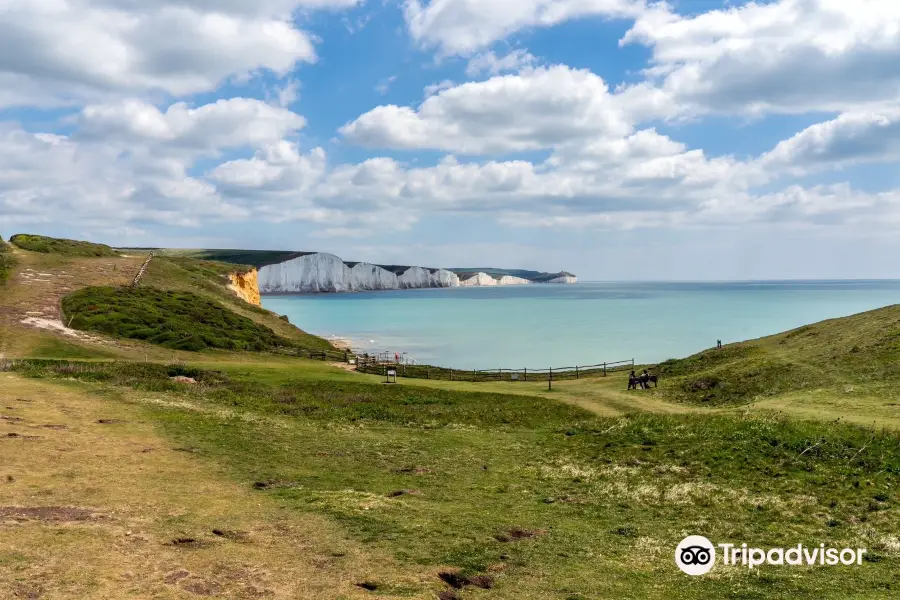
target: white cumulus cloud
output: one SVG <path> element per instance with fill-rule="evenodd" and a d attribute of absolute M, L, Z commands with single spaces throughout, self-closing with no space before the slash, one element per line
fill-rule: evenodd
<path fill-rule="evenodd" d="M 284 76 L 299 62 L 315 62 L 316 54 L 311 36 L 295 26 L 292 16 L 297 9 L 344 8 L 357 4 L 351 0 L 264 0 L 259 2 L 196 0 L 166 0 L 158 3 L 132 0 L 4 0 L 0 12 L 0 106 L 50 104 L 100 98 L 109 93 L 127 94 L 161 92 L 177 96 L 213 90 L 227 78 L 265 69 Z"/>
<path fill-rule="evenodd" d="M 894 0 L 779 0 L 765 3 L 749 2 L 740 6 L 681 16 L 663 3 L 642 13 L 620 43 L 641 43 L 653 49 L 652 66 L 646 73 L 658 81 L 659 90 L 681 111 L 692 113 L 713 112 L 777 113 L 840 112 L 896 99 L 900 92 L 900 3 Z"/>
<path fill-rule="evenodd" d="M 409 30 L 414 40 L 427 47 L 437 47 L 445 55 L 468 55 L 525 28 L 538 27 L 548 27 L 573 19 L 591 16 L 614 18 L 634 18 L 645 10 L 645 0 L 431 0 L 424 3 L 418 0 L 406 0 L 405 15 Z"/>
<path fill-rule="evenodd" d="M 351 141 L 366 146 L 401 148 L 429 148 L 469 154 L 516 152 L 549 148 L 572 140 L 604 136 L 620 137 L 632 131 L 627 114 L 611 95 L 604 80 L 589 71 L 556 66 L 517 75 L 498 76 L 482 82 L 464 84 L 446 89 L 427 98 L 417 109 L 392 105 L 379 106 L 341 128 L 341 133 Z"/>

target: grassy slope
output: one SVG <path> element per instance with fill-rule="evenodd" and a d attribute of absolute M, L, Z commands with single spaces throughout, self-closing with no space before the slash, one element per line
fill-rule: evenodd
<path fill-rule="evenodd" d="M 161 257 L 151 262 L 143 280 L 146 285 L 163 289 L 193 292 L 212 300 L 220 302 L 232 310 L 274 331 L 277 335 L 287 338 L 301 347 L 311 350 L 334 350 L 331 344 L 323 339 L 305 332 L 268 310 L 248 304 L 237 297 L 225 287 L 227 274 L 232 267 L 209 261 L 200 261 L 182 257 Z"/>
<path fill-rule="evenodd" d="M 101 365 L 61 366 L 30 364 L 17 367 L 26 375 L 93 381 L 108 402 L 117 397 L 144 406 L 147 414 L 178 446 L 190 448 L 203 464 L 220 465 L 238 485 L 283 508 L 283 518 L 327 518 L 370 554 L 390 557 L 395 568 L 369 576 L 383 594 L 433 598 L 440 587 L 437 572 L 449 569 L 493 577 L 495 586 L 489 593 L 467 588 L 461 598 L 705 598 L 712 597 L 887 598 L 900 570 L 896 478 L 900 470 L 900 441 L 896 436 L 843 425 L 720 416 L 638 414 L 623 418 L 602 418 L 537 397 L 485 394 L 335 380 L 307 373 L 308 379 L 294 379 L 284 372 L 276 383 L 252 367 L 230 368 L 227 373 L 186 372 L 202 381 L 199 386 L 180 386 L 167 379 L 173 371 L 152 365 Z M 687 579 L 672 566 L 672 550 L 685 534 L 699 532 L 710 538 L 772 546 L 799 543 L 867 547 L 873 561 L 856 568 L 765 569 L 757 573 L 719 566 L 714 577 Z M 514 529 L 536 533 L 529 539 L 504 541 Z M 411 584 L 412 574 L 425 572 L 425 580 Z"/>
<path fill-rule="evenodd" d="M 720 350 L 712 349 L 684 359 L 667 361 L 657 367 L 663 378 L 661 389 L 668 397 L 685 402 L 707 403 L 715 405 L 745 403 L 762 398 L 816 389 L 868 385 L 879 382 L 898 382 L 900 374 L 900 304 L 844 318 L 824 321 L 772 336 L 727 346 Z"/>

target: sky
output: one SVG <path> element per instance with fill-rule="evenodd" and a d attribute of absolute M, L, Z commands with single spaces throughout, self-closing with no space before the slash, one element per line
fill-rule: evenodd
<path fill-rule="evenodd" d="M 681 0 L 97 0 L 0 0 L 0 234 L 33 233 L 144 247 L 281 249 L 332 252 L 347 260 L 435 267 L 476 266 L 575 272 L 583 280 L 713 280 L 817 278 L 900 278 L 900 73 L 900 2 L 893 0 L 777 0 L 766 2 Z"/>

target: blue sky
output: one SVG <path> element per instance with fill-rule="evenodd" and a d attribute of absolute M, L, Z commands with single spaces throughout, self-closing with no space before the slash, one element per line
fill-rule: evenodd
<path fill-rule="evenodd" d="M 891 233 L 900 219 L 900 2 L 793 0 L 758 2 L 587 0 L 233 0 L 163 0 L 148 7 L 131 0 L 12 0 L 0 27 L 0 233 L 34 232 L 137 246 L 268 248 L 329 251 L 350 260 L 435 266 L 470 265 L 572 271 L 590 280 L 900 277 L 894 257 L 900 243 Z"/>

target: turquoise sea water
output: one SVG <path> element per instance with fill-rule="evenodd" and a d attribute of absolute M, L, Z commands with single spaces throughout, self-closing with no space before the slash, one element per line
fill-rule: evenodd
<path fill-rule="evenodd" d="M 264 307 L 289 317 L 291 322 L 312 333 L 349 339 L 358 351 L 382 350 L 404 352 L 419 362 L 461 368 L 542 368 L 581 365 L 635 358 L 639 362 L 654 362 L 687 355 L 715 345 L 717 338 L 726 343 L 764 336 L 827 318 L 839 317 L 900 302 L 900 281 L 780 281 L 776 282 L 678 283 L 592 283 L 388 291 L 355 293 L 263 296 Z"/>

